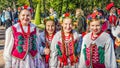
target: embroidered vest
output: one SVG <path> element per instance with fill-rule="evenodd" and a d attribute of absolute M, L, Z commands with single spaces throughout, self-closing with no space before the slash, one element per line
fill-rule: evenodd
<path fill-rule="evenodd" d="M 76 63 L 78 63 L 78 58 L 77 49 L 78 45 L 76 40 L 75 42 L 74 47 L 74 49 L 75 50 L 73 54 L 72 47 L 72 41 L 68 42 L 70 43 L 65 43 L 65 49 L 66 47 L 65 51 L 66 49 L 66 54 L 62 54 L 62 44 L 59 40 L 58 42 L 58 46 L 57 44 L 56 47 L 58 51 L 58 58 L 60 62 L 60 67 L 61 67 L 63 63 L 64 66 L 68 65 L 68 58 L 70 60 L 70 64 L 73 65 Z M 74 53 L 75 55 L 76 56 L 73 55 Z M 74 59 L 75 58 L 77 59 Z M 74 60 L 75 60 L 75 61 L 74 62 Z"/>
<path fill-rule="evenodd" d="M 85 47 L 83 50 L 85 61 L 86 66 L 89 68 L 89 67 L 92 68 L 90 67 L 95 68 L 105 68 L 104 61 L 104 48 L 100 46 L 98 48 L 96 44 L 91 44 L 90 47 L 87 48 L 86 45 L 84 45 Z"/>
<path fill-rule="evenodd" d="M 21 32 L 17 32 L 16 27 L 12 26 L 13 33 L 14 39 L 14 43 L 11 54 L 12 56 L 18 59 L 24 60 L 27 54 L 31 54 L 29 55 L 34 58 L 36 55 L 38 51 L 37 52 L 36 41 L 36 27 L 33 32 L 30 33 L 30 37 L 26 39 L 27 38 L 24 38 L 23 34 Z"/>

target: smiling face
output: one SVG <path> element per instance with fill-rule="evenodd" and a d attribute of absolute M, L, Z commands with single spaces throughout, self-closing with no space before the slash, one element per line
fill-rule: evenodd
<path fill-rule="evenodd" d="M 47 31 L 49 35 L 53 34 L 55 30 L 55 25 L 54 21 L 50 20 L 45 22 L 47 23 L 45 24 L 46 26 L 46 31 Z"/>
<path fill-rule="evenodd" d="M 91 22 L 90 23 L 89 27 L 90 25 L 90 31 L 94 32 L 93 33 L 93 34 L 97 34 L 100 33 L 101 29 L 101 25 L 99 20 L 95 20 Z"/>
<path fill-rule="evenodd" d="M 116 12 L 116 8 L 114 7 L 113 6 L 110 10 L 111 13 L 115 13 Z"/>
<path fill-rule="evenodd" d="M 72 29 L 72 19 L 70 18 L 65 18 L 64 20 L 63 18 L 63 22 L 62 25 L 64 33 L 70 33 Z"/>
<path fill-rule="evenodd" d="M 28 25 L 29 22 L 30 24 L 31 19 L 31 15 L 30 11 L 29 11 L 26 9 L 22 10 L 21 10 L 19 17 L 20 21 L 21 21 L 22 25 Z"/>

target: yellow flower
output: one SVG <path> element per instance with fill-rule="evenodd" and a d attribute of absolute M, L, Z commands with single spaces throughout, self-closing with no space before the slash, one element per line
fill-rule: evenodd
<path fill-rule="evenodd" d="M 50 16 L 50 19 L 54 20 L 54 16 Z"/>

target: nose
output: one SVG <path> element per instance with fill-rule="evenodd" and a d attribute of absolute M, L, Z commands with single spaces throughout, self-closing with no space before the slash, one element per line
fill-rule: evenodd
<path fill-rule="evenodd" d="M 51 31 L 52 27 L 52 26 L 50 26 L 49 28 Z"/>
<path fill-rule="evenodd" d="M 94 26 L 94 29 L 97 29 L 97 26 Z"/>
<path fill-rule="evenodd" d="M 28 18 L 27 14 L 26 16 L 25 14 L 25 18 Z"/>
<path fill-rule="evenodd" d="M 69 29 L 71 25 L 67 25 L 67 29 Z"/>

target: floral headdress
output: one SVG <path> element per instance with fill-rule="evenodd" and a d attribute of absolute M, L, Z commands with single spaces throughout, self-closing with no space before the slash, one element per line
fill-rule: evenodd
<path fill-rule="evenodd" d="M 49 16 L 45 18 L 44 19 L 44 23 L 45 25 L 46 21 L 51 20 L 55 22 L 55 20 L 54 16 Z"/>
<path fill-rule="evenodd" d="M 97 11 L 98 12 L 93 12 L 92 14 L 88 15 L 87 20 L 88 25 L 92 20 L 100 20 L 103 24 L 104 22 L 104 18 L 102 14 L 103 13 L 101 13 Z"/>
<path fill-rule="evenodd" d="M 25 6 L 19 7 L 19 9 L 20 11 L 26 9 L 30 11 L 32 14 L 33 10 L 33 9 L 27 5 L 23 5 Z"/>
<path fill-rule="evenodd" d="M 72 19 L 73 19 L 73 15 L 71 15 L 71 14 L 67 12 L 68 13 L 64 13 L 60 18 L 60 23 L 62 23 L 64 18 L 68 17 Z"/>

